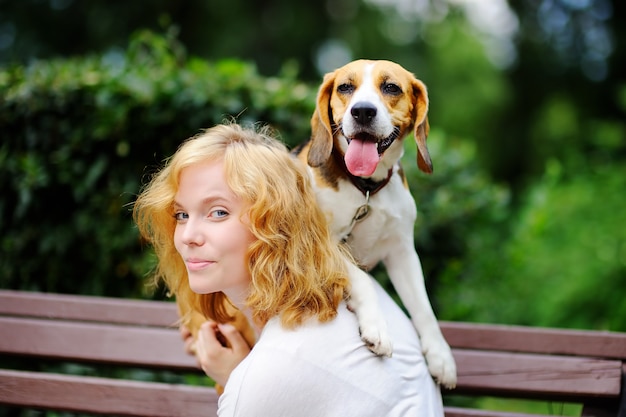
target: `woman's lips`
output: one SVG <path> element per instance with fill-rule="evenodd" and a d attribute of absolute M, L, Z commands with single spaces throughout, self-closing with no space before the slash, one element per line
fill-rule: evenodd
<path fill-rule="evenodd" d="M 211 261 L 210 261 L 198 259 L 189 259 L 185 261 L 187 266 L 188 270 L 192 271 L 196 271 L 201 270 L 209 266 L 215 262 Z"/>

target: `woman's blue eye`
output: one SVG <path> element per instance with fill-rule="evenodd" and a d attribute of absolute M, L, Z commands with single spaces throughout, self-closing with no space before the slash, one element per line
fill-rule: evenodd
<path fill-rule="evenodd" d="M 211 217 L 220 218 L 226 217 L 229 213 L 227 211 L 219 209 L 218 209 L 211 212 Z"/>
<path fill-rule="evenodd" d="M 178 221 L 180 221 L 188 219 L 188 214 L 184 212 L 178 212 L 174 213 L 174 218 Z"/>

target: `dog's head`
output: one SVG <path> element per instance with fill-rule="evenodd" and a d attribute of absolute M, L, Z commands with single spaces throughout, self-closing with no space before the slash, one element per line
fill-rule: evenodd
<path fill-rule="evenodd" d="M 353 175 L 363 177 L 371 176 L 375 171 L 380 161 L 384 159 L 386 151 L 391 148 L 399 149 L 402 145 L 402 139 L 413 129 L 418 149 L 417 163 L 421 171 L 428 173 L 432 173 L 432 164 L 426 143 L 429 127 L 427 118 L 428 104 L 427 90 L 424 84 L 398 64 L 388 61 L 357 60 L 350 63 L 330 73 L 326 74 L 317 96 L 317 105 L 311 121 L 312 129 L 311 146 L 308 156 L 308 164 L 314 167 L 321 166 L 330 156 L 334 147 L 343 154 L 347 169 Z"/>

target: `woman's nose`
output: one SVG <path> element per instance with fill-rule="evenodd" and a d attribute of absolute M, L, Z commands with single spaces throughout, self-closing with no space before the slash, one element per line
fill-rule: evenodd
<path fill-rule="evenodd" d="M 201 227 L 194 222 L 188 220 L 186 224 L 184 225 L 184 229 L 181 237 L 184 244 L 189 245 L 194 245 L 199 246 L 203 245 L 205 241 L 203 233 Z"/>

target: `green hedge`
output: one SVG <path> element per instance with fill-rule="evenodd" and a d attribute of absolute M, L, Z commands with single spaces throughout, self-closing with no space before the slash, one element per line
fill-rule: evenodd
<path fill-rule="evenodd" d="M 307 85 L 297 80 L 297 69 L 287 65 L 277 77 L 260 76 L 253 64 L 232 60 L 211 63 L 187 56 L 175 39 L 143 31 L 134 37 L 127 51 L 81 58 L 36 62 L 24 67 L 0 69 L 0 185 L 3 191 L 0 206 L 0 286 L 7 288 L 114 296 L 149 296 L 144 283 L 153 261 L 150 251 L 140 244 L 130 216 L 130 204 L 147 177 L 174 151 L 181 141 L 205 128 L 235 116 L 240 122 L 262 122 L 271 124 L 290 147 L 308 138 L 317 85 Z M 485 220 L 494 217 L 493 209 L 506 206 L 507 192 L 488 183 L 476 166 L 473 149 L 447 138 L 441 129 L 434 128 L 429 139 L 436 172 L 433 176 L 423 176 L 415 166 L 415 148 L 412 139 L 407 140 L 405 169 L 420 207 L 416 239 L 427 275 L 431 279 L 450 269 L 447 265 L 462 263 L 468 234 L 476 233 Z"/>
<path fill-rule="evenodd" d="M 6 68 L 0 71 L 0 185 L 2 192 L 0 203 L 0 287 L 118 296 L 143 294 L 143 278 L 149 268 L 149 251 L 143 251 L 132 224 L 129 205 L 147 176 L 185 139 L 205 128 L 234 116 L 241 122 L 259 121 L 270 123 L 284 136 L 284 141 L 296 143 L 308 137 L 310 115 L 313 109 L 315 91 L 297 80 L 295 69 L 287 67 L 277 79 L 259 76 L 253 64 L 236 61 L 208 62 L 187 57 L 174 39 L 143 32 L 136 35 L 125 53 L 111 53 L 83 58 L 36 62 L 26 67 Z"/>

